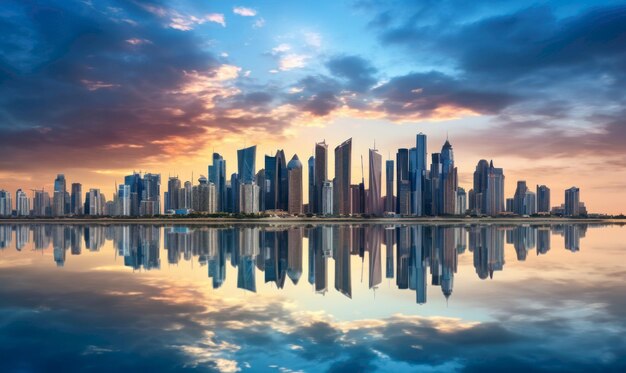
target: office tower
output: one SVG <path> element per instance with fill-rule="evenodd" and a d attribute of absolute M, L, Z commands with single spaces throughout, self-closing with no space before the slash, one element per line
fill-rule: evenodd
<path fill-rule="evenodd" d="M 124 185 L 128 185 L 130 189 L 130 210 L 132 216 L 140 216 L 141 203 L 144 190 L 144 182 L 141 175 L 134 171 L 132 175 L 125 176 L 124 181 Z M 84 212 L 87 213 L 87 211 Z"/>
<path fill-rule="evenodd" d="M 564 212 L 566 216 L 580 216 L 580 192 L 579 188 L 575 187 L 571 187 L 565 191 L 565 207 Z"/>
<path fill-rule="evenodd" d="M 322 143 L 316 143 L 315 148 L 315 188 L 316 194 L 315 199 L 316 201 L 315 206 L 314 213 L 318 214 L 322 214 L 322 200 L 323 188 L 324 184 L 328 179 L 328 147 L 324 140 Z"/>
<path fill-rule="evenodd" d="M 259 212 L 258 202 L 259 200 L 259 194 L 260 188 L 256 184 L 252 183 L 240 184 L 239 205 L 239 212 L 246 214 L 254 214 Z"/>
<path fill-rule="evenodd" d="M 265 180 L 266 186 L 264 191 L 265 193 L 264 200 L 265 210 L 274 210 L 277 208 L 276 201 L 276 157 L 265 155 Z"/>
<path fill-rule="evenodd" d="M 427 201 L 428 213 L 433 216 L 440 215 L 443 210 L 441 196 L 441 177 L 442 172 L 441 153 L 432 153 L 431 156 L 431 168 L 429 173 L 430 179 L 430 193 L 429 197 Z"/>
<path fill-rule="evenodd" d="M 216 211 L 216 188 L 213 183 L 209 183 L 207 177 L 202 176 L 198 179 L 199 185 L 193 186 L 192 191 L 193 210 L 200 212 L 215 213 Z"/>
<path fill-rule="evenodd" d="M 537 213 L 536 204 L 536 194 L 529 190 L 527 190 L 525 195 L 524 198 L 524 214 L 528 215 L 532 215 Z"/>
<path fill-rule="evenodd" d="M 139 197 L 140 203 L 139 214 L 143 216 L 160 214 L 161 208 L 160 199 L 161 201 L 160 190 L 161 178 L 160 174 L 145 173 L 142 182 L 142 192 Z M 131 201 L 132 199 L 132 188 L 131 190 Z M 132 205 L 131 207 L 131 214 L 132 212 Z"/>
<path fill-rule="evenodd" d="M 512 211 L 516 214 L 520 215 L 524 215 L 526 210 L 525 205 L 525 199 L 528 189 L 525 181 L 518 181 L 516 190 L 513 198 L 513 202 Z"/>
<path fill-rule="evenodd" d="M 193 200 L 192 202 L 193 197 L 192 192 L 192 184 L 190 181 L 186 181 L 182 190 L 181 191 L 181 197 L 179 202 L 181 207 L 182 208 L 186 209 L 190 209 L 192 208 Z"/>
<path fill-rule="evenodd" d="M 322 186 L 322 193 L 321 198 L 322 206 L 320 213 L 323 215 L 333 215 L 333 182 L 325 181 Z"/>
<path fill-rule="evenodd" d="M 34 195 L 33 202 L 33 215 L 38 217 L 49 216 L 51 215 L 51 211 L 50 198 L 49 193 L 42 190 L 36 190 Z"/>
<path fill-rule="evenodd" d="M 352 213 L 351 208 L 350 188 L 351 178 L 351 163 L 352 139 L 350 138 L 335 148 L 335 174 L 334 197 L 333 201 L 334 207 L 333 212 L 338 215 L 348 215 Z"/>
<path fill-rule="evenodd" d="M 239 199 L 240 179 L 238 173 L 232 173 L 230 181 L 230 190 L 229 203 L 227 211 L 233 213 L 239 213 Z"/>
<path fill-rule="evenodd" d="M 71 214 L 76 215 L 83 215 L 82 187 L 83 186 L 79 183 L 71 183 L 71 202 L 70 206 Z"/>
<path fill-rule="evenodd" d="M 537 185 L 536 189 L 537 203 L 537 213 L 549 213 L 551 208 L 550 203 L 550 189 L 545 185 Z"/>
<path fill-rule="evenodd" d="M 396 205 L 396 212 L 402 214 L 406 214 L 410 213 L 410 191 L 409 168 L 409 150 L 401 147 L 398 151 L 396 155 L 396 197 L 398 202 Z M 400 199 L 403 198 L 403 201 L 407 199 L 409 200 L 409 211 L 401 212 L 400 205 Z M 402 196 L 400 193 L 402 188 L 406 190 L 404 183 L 406 181 L 408 185 L 408 196 Z"/>
<path fill-rule="evenodd" d="M 457 187 L 458 189 L 457 170 L 454 164 L 454 159 L 453 148 L 447 139 L 442 148 L 441 155 L 441 159 L 442 169 L 440 185 L 440 196 L 442 209 L 439 213 L 446 214 L 454 214 L 455 210 Z"/>
<path fill-rule="evenodd" d="M 240 184 L 250 184 L 254 183 L 256 171 L 256 145 L 246 148 L 237 150 L 238 164 L 238 175 Z"/>
<path fill-rule="evenodd" d="M 12 215 L 12 202 L 11 193 L 5 190 L 0 190 L 0 216 L 2 216 L 7 217 Z"/>
<path fill-rule="evenodd" d="M 280 210 L 287 211 L 288 209 L 288 192 L 289 188 L 288 183 L 288 172 L 287 168 L 285 155 L 283 150 L 278 150 L 276 154 L 276 187 L 275 192 L 276 208 Z"/>
<path fill-rule="evenodd" d="M 397 213 L 403 215 L 411 215 L 411 185 L 409 180 L 401 180 L 399 183 L 399 187 L 397 201 Z"/>
<path fill-rule="evenodd" d="M 418 178 L 419 174 L 420 174 L 417 168 L 417 147 L 409 148 L 409 171 L 410 193 L 410 214 L 418 216 L 422 214 L 421 209 L 421 178 Z"/>
<path fill-rule="evenodd" d="M 505 208 L 507 212 L 513 212 L 514 198 L 507 198 L 506 201 L 506 206 Z"/>
<path fill-rule="evenodd" d="M 302 164 L 297 155 L 294 155 L 287 165 L 288 179 L 288 212 L 291 214 L 303 214 L 303 197 Z"/>
<path fill-rule="evenodd" d="M 169 177 L 168 182 L 168 187 L 165 210 L 176 210 L 180 208 L 179 203 L 179 192 L 181 188 L 181 183 L 178 177 L 174 176 L 175 177 Z"/>
<path fill-rule="evenodd" d="M 459 187 L 457 190 L 457 195 L 455 214 L 459 215 L 463 215 L 466 213 L 467 207 L 467 196 L 464 188 Z"/>
<path fill-rule="evenodd" d="M 473 188 L 471 192 L 471 197 L 469 201 L 469 208 L 474 214 L 479 215 L 486 214 L 487 206 L 486 208 L 488 198 L 487 193 L 487 188 L 490 166 L 487 160 L 482 159 L 478 162 L 473 175 Z"/>
<path fill-rule="evenodd" d="M 117 200 L 117 209 L 116 214 L 122 216 L 131 216 L 131 205 L 130 190 L 130 186 L 123 184 L 118 185 Z"/>
<path fill-rule="evenodd" d="M 101 194 L 99 189 L 93 189 L 93 188 L 89 190 L 85 199 L 85 214 L 93 216 L 104 215 L 104 199 Z"/>
<path fill-rule="evenodd" d="M 226 189 L 226 162 L 222 156 L 218 153 L 213 153 L 212 160 L 213 164 L 209 168 L 209 178 L 209 182 L 215 184 L 216 194 L 216 211 L 222 212 L 227 210 L 226 203 L 227 198 Z"/>
<path fill-rule="evenodd" d="M 311 156 L 308 160 L 308 209 L 307 213 L 314 213 L 316 210 L 316 204 L 315 169 L 315 157 Z"/>
<path fill-rule="evenodd" d="M 267 211 L 265 200 L 267 192 L 267 185 L 266 180 L 267 182 L 266 176 L 265 169 L 260 169 L 256 174 L 255 179 L 255 183 L 259 188 L 259 211 Z"/>
<path fill-rule="evenodd" d="M 394 160 L 386 160 L 386 187 L 385 208 L 385 212 L 396 212 L 395 205 L 393 188 L 394 178 Z"/>
<path fill-rule="evenodd" d="M 354 184 L 350 186 L 351 194 L 351 202 L 352 214 L 360 214 L 364 213 L 365 208 L 362 202 L 364 199 L 363 192 L 362 183 L 358 184 Z"/>
<path fill-rule="evenodd" d="M 16 192 L 16 200 L 15 198 L 16 206 L 16 215 L 19 216 L 26 216 L 30 215 L 30 203 L 29 199 L 27 195 L 22 189 L 18 189 Z"/>
<path fill-rule="evenodd" d="M 65 216 L 65 210 L 66 182 L 65 178 L 63 174 L 58 174 L 54 182 L 53 205 L 53 216 Z"/>
<path fill-rule="evenodd" d="M 381 196 L 382 162 L 382 157 L 376 149 L 369 149 L 369 191 L 367 195 L 368 199 L 368 213 L 374 215 L 382 215 L 383 209 Z"/>
<path fill-rule="evenodd" d="M 482 208 L 481 213 L 491 216 L 495 216 L 504 211 L 504 179 L 505 179 L 502 168 L 495 168 L 493 165 L 493 161 L 491 161 L 487 172 L 487 182 L 486 189 L 482 191 L 483 195 L 482 202 L 481 201 Z"/>

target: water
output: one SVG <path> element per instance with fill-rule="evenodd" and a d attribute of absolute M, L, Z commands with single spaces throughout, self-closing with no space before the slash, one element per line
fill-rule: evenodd
<path fill-rule="evenodd" d="M 0 372 L 56 371 L 240 371 L 503 371 L 626 371 L 626 296 L 625 227 L 613 225 L 399 225 L 239 226 L 75 225 L 47 224 L 18 225 L 0 225 Z"/>

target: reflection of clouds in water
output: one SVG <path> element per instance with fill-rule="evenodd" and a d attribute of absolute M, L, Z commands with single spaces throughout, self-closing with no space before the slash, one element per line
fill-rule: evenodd
<path fill-rule="evenodd" d="M 596 284 L 596 292 L 588 292 L 582 283 L 573 283 L 569 292 L 553 292 L 553 303 L 544 294 L 556 290 L 556 284 L 543 283 L 541 291 L 527 283 L 525 294 L 520 288 L 520 302 L 492 299 L 485 304 L 496 317 L 495 321 L 481 323 L 453 318 L 395 314 L 383 319 L 339 321 L 323 313 L 302 311 L 280 297 L 262 295 L 246 298 L 222 298 L 192 281 L 141 277 L 117 273 L 73 273 L 43 269 L 26 272 L 20 268 L 1 271 L 0 281 L 12 285 L 0 287 L 0 351 L 4 358 L 0 364 L 10 371 L 19 369 L 48 370 L 64 367 L 71 361 L 70 371 L 89 366 L 102 370 L 114 368 L 165 371 L 195 369 L 233 372 L 248 366 L 254 370 L 310 371 L 325 370 L 333 371 L 410 370 L 438 371 L 461 370 L 470 371 L 483 370 L 492 371 L 507 365 L 514 370 L 618 370 L 625 366 L 626 346 L 622 336 L 625 329 L 621 315 L 614 312 L 626 300 L 626 290 L 616 283 Z M 586 303 L 573 303 L 577 290 L 584 293 Z M 539 306 L 518 308 L 524 302 Z"/>

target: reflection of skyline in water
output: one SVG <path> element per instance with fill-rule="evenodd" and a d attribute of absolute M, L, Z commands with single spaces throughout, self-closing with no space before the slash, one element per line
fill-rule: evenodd
<path fill-rule="evenodd" d="M 35 250 L 47 250 L 52 244 L 53 256 L 57 266 L 62 267 L 70 255 L 82 255 L 84 251 L 99 251 L 106 241 L 112 241 L 116 255 L 123 257 L 124 266 L 139 270 L 161 269 L 161 246 L 166 252 L 168 264 L 177 264 L 181 261 L 194 261 L 205 267 L 213 288 L 219 288 L 226 282 L 227 266 L 236 268 L 236 283 L 238 288 L 256 292 L 258 281 L 275 283 L 282 290 L 287 280 L 297 285 L 303 275 L 303 256 L 307 255 L 308 263 L 306 279 L 318 294 L 329 291 L 328 276 L 329 266 L 334 266 L 334 290 L 352 298 L 352 280 L 356 278 L 367 282 L 369 289 L 376 289 L 382 282 L 383 270 L 386 279 L 395 280 L 396 288 L 414 291 L 417 303 L 422 304 L 427 302 L 427 284 L 439 287 L 446 299 L 453 293 L 459 255 L 471 253 L 476 274 L 481 279 L 493 278 L 495 272 L 502 271 L 505 265 L 505 243 L 513 246 L 518 261 L 524 261 L 533 249 L 538 254 L 546 254 L 551 248 L 551 235 L 563 235 L 565 249 L 575 252 L 581 250 L 580 242 L 587 232 L 587 224 L 548 225 L 544 226 L 522 225 L 507 226 L 499 225 L 447 226 L 423 225 L 334 225 L 273 227 L 267 226 L 204 227 L 136 225 L 92 225 L 19 224 L 15 225 L 0 225 L 0 249 L 8 249 L 14 238 L 16 250 L 21 251 L 30 242 Z M 356 255 L 363 263 L 359 269 L 352 268 L 352 259 Z"/>

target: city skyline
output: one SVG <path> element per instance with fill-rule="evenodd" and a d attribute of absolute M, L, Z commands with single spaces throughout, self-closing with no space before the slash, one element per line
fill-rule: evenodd
<path fill-rule="evenodd" d="M 555 2 L 536 4 L 521 2 L 423 5 L 412 2 L 322 1 L 315 4 L 280 2 L 272 4 L 144 0 L 129 3 L 107 0 L 100 2 L 60 1 L 4 2 L 0 25 L 8 43 L 0 45 L 0 184 L 8 190 L 40 188 L 52 189 L 52 180 L 61 171 L 70 180 L 81 180 L 84 185 L 100 185 L 106 195 L 133 168 L 163 175 L 176 174 L 187 180 L 203 171 L 215 151 L 230 161 L 227 174 L 232 174 L 237 151 L 253 140 L 258 146 L 256 164 L 262 164 L 259 154 L 274 154 L 276 147 L 303 160 L 310 156 L 311 141 L 325 139 L 333 147 L 354 135 L 353 153 L 366 157 L 375 142 L 384 161 L 418 131 L 430 134 L 430 146 L 442 144 L 448 131 L 457 153 L 465 155 L 456 160 L 459 184 L 467 190 L 478 159 L 493 160 L 507 171 L 505 190 L 514 190 L 517 180 L 526 180 L 528 185 L 545 184 L 555 191 L 569 188 L 572 180 L 583 191 L 590 210 L 616 214 L 626 211 L 623 107 L 624 57 L 619 51 L 623 41 L 626 6 L 608 1 Z M 360 176 L 360 161 L 353 159 L 351 175 Z M 560 192 L 553 195 L 554 205 L 564 202 Z M 334 152 L 328 152 L 328 160 L 334 164 Z"/>
<path fill-rule="evenodd" d="M 394 216 L 423 216 L 470 215 L 497 216 L 511 214 L 522 216 L 545 214 L 564 216 L 585 216 L 590 213 L 580 195 L 580 188 L 574 186 L 565 190 L 563 204 L 550 205 L 552 192 L 548 186 L 536 184 L 536 193 L 530 190 L 525 180 L 519 180 L 511 198 L 507 197 L 504 169 L 494 167 L 494 162 L 482 159 L 477 163 L 472 183 L 467 189 L 459 184 L 453 146 L 447 137 L 440 152 L 432 152 L 428 163 L 428 136 L 422 132 L 415 134 L 415 147 L 397 149 L 395 162 L 387 159 L 385 168 L 386 188 L 395 189 L 395 195 L 382 190 L 382 158 L 377 149 L 368 149 L 368 182 L 366 183 L 363 156 L 360 156 L 361 180 L 355 184 L 352 174 L 352 137 L 335 147 L 335 174 L 332 179 L 328 172 L 328 144 L 324 141 L 315 143 L 315 156 L 311 156 L 305 180 L 303 167 L 296 153 L 288 164 L 283 149 L 277 150 L 275 156 L 264 155 L 264 168 L 256 170 L 257 145 L 237 150 L 237 171 L 228 176 L 227 159 L 214 152 L 211 164 L 206 167 L 209 177 L 200 175 L 196 182 L 169 175 L 163 192 L 161 192 L 161 174 L 134 172 L 124 177 L 124 183 L 116 186 L 110 200 L 98 187 L 89 187 L 84 195 L 85 201 L 81 206 L 82 183 L 71 183 L 71 195 L 67 190 L 67 182 L 64 174 L 56 174 L 52 195 L 44 189 L 32 189 L 32 211 L 28 210 L 31 201 L 21 188 L 15 191 L 15 209 L 10 192 L 0 188 L 0 216 L 49 216 L 56 217 L 76 215 L 144 216 L 164 214 L 215 213 L 232 213 L 256 214 L 265 212 L 281 211 L 294 215 L 305 214 L 343 216 L 353 215 Z M 308 193 L 309 199 L 306 203 L 304 198 Z M 312 190 L 304 190 L 305 184 Z"/>

